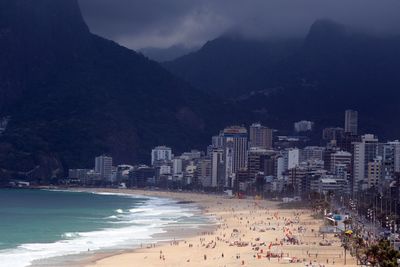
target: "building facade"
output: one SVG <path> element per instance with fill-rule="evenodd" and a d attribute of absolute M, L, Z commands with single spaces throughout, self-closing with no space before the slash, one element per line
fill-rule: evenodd
<path fill-rule="evenodd" d="M 350 133 L 354 135 L 357 135 L 358 133 L 358 111 L 350 110 L 346 110 L 345 113 L 345 131 L 346 133 Z"/>
<path fill-rule="evenodd" d="M 105 180 L 110 181 L 112 176 L 112 166 L 113 162 L 112 157 L 104 156 L 104 155 L 95 158 L 95 172 L 100 174 L 101 179 Z"/>
<path fill-rule="evenodd" d="M 374 161 L 374 160 L 378 154 L 378 139 L 374 135 L 368 134 L 361 137 L 361 142 L 357 142 L 353 143 L 354 147 L 353 167 L 352 184 L 352 189 L 354 193 L 364 190 L 368 187 L 368 163 Z"/>
<path fill-rule="evenodd" d="M 265 149 L 272 149 L 273 145 L 273 133 L 272 129 L 270 129 L 258 123 L 257 123 L 250 125 L 250 131 L 249 135 L 250 147 L 257 147 Z"/>
<path fill-rule="evenodd" d="M 158 164 L 156 163 L 162 163 L 166 161 L 171 161 L 173 156 L 172 153 L 172 149 L 168 147 L 164 146 L 158 146 L 152 150 L 151 157 L 151 163 L 153 166 Z"/>

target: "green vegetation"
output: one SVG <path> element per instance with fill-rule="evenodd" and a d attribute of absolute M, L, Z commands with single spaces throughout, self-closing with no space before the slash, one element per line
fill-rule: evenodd
<path fill-rule="evenodd" d="M 400 259 L 400 252 L 394 249 L 391 245 L 389 241 L 385 240 L 382 240 L 378 243 L 373 245 L 366 250 L 365 254 L 369 263 L 373 266 L 386 267 L 397 267 L 398 265 L 397 261 Z"/>

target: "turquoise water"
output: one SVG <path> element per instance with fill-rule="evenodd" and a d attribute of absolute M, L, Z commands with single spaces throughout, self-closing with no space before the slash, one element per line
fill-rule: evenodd
<path fill-rule="evenodd" d="M 130 247 L 151 241 L 154 234 L 164 232 L 165 227 L 176 224 L 189 225 L 205 223 L 204 219 L 192 212 L 197 209 L 192 205 L 180 205 L 174 200 L 118 194 L 102 193 L 72 192 L 37 190 L 10 190 L 0 189 L 0 266 L 28 267 L 33 261 L 56 257 L 79 254 L 91 251 Z"/>
<path fill-rule="evenodd" d="M 135 199 L 111 195 L 106 196 L 94 194 L 61 192 L 38 190 L 0 190 L 0 249 L 14 248 L 21 244 L 30 243 L 37 243 L 54 242 L 63 238 L 66 233 L 85 232 L 102 229 L 110 226 L 110 224 L 105 218 L 114 215 L 117 209 L 131 209 L 142 205 L 146 200 L 141 198 Z"/>

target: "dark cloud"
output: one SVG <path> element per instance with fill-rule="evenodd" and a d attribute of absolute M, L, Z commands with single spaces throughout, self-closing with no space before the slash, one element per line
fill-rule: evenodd
<path fill-rule="evenodd" d="M 245 36 L 261 38 L 274 36 L 305 35 L 309 27 L 316 19 L 327 18 L 358 28 L 379 34 L 386 33 L 400 33 L 400 0 L 79 0 L 85 18 L 93 32 L 114 40 L 126 46 L 136 49 L 147 47 L 167 47 L 178 44 L 182 44 L 189 47 L 197 46 L 228 31 L 235 31 Z"/>

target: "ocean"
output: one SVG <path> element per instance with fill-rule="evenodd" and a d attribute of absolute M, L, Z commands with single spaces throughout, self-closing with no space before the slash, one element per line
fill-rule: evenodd
<path fill-rule="evenodd" d="M 99 251 L 109 251 L 134 248 L 144 244 L 156 242 L 155 236 L 164 232 L 170 227 L 182 225 L 195 228 L 209 223 L 208 218 L 201 216 L 198 208 L 192 204 L 181 204 L 174 200 L 161 198 L 137 196 L 124 194 L 57 191 L 39 190 L 14 190 L 0 189 L 0 266 L 25 267 L 30 265 L 35 261 L 64 256 L 82 255 Z"/>

